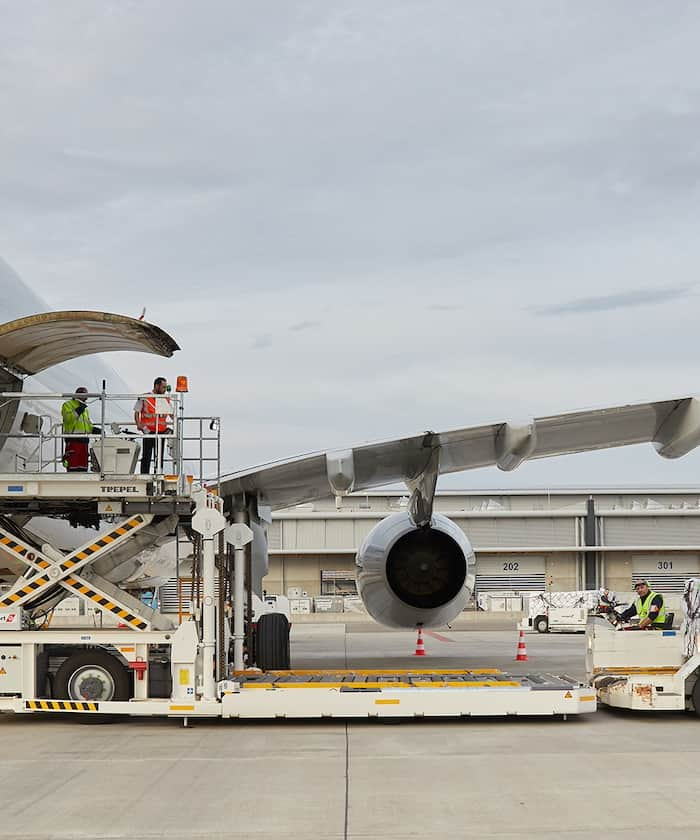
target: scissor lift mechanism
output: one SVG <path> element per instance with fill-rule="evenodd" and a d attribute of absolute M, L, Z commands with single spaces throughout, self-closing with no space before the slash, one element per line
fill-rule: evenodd
<path fill-rule="evenodd" d="M 86 601 L 89 606 L 97 606 L 100 610 L 117 616 L 121 622 L 133 629 L 142 630 L 151 629 L 153 622 L 158 622 L 158 614 L 127 593 L 95 574 L 88 580 L 80 575 L 78 571 L 126 541 L 151 522 L 154 516 L 139 514 L 125 520 L 107 534 L 91 540 L 65 556 L 54 549 L 51 556 L 31 546 L 0 527 L 0 549 L 12 555 L 27 566 L 27 571 L 0 600 L 0 610 L 21 607 L 58 585 L 70 594 Z"/>
<path fill-rule="evenodd" d="M 173 618 L 160 614 L 89 569 L 96 559 L 132 538 L 152 521 L 154 502 L 140 485 L 126 497 L 119 496 L 120 485 L 109 486 L 107 494 L 96 492 L 104 483 L 88 475 L 77 479 L 59 475 L 37 477 L 34 483 L 6 476 L 0 482 L 0 501 L 17 498 L 19 485 L 47 505 L 52 496 L 64 506 L 68 498 L 85 499 L 94 494 L 116 509 L 134 511 L 106 534 L 65 555 L 47 546 L 40 551 L 0 528 L 0 550 L 23 562 L 26 572 L 0 600 L 0 622 L 57 585 L 105 613 L 117 617 L 125 628 L 97 629 L 0 630 L 0 710 L 17 713 L 56 712 L 142 716 L 249 718 L 394 718 L 538 715 L 565 716 L 595 711 L 597 698 L 591 688 L 570 678 L 539 674 L 510 675 L 494 670 L 291 671 L 287 672 L 229 671 L 229 679 L 216 681 L 217 650 L 225 652 L 227 640 L 218 639 L 214 592 L 216 543 L 222 530 L 226 541 L 239 552 L 253 536 L 246 522 L 226 523 L 221 499 L 205 490 L 195 489 L 189 499 L 161 499 L 158 503 L 181 509 L 196 504 L 191 527 L 201 535 L 203 596 L 201 624 L 192 619 L 176 626 Z M 61 699 L 44 697 L 37 679 L 37 660 L 47 644 L 79 649 L 109 651 L 133 672 L 133 691 L 130 700 Z M 153 645 L 169 647 L 172 690 L 170 698 L 149 697 L 148 650 Z"/>

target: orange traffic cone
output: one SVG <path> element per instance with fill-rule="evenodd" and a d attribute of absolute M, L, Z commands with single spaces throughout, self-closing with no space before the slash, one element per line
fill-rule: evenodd
<path fill-rule="evenodd" d="M 528 658 L 525 641 L 524 631 L 520 630 L 517 654 L 514 661 L 528 661 Z"/>
<path fill-rule="evenodd" d="M 419 626 L 415 652 L 414 655 L 417 656 L 425 656 L 426 654 L 424 646 L 424 642 L 422 634 L 422 628 L 423 627 Z"/>

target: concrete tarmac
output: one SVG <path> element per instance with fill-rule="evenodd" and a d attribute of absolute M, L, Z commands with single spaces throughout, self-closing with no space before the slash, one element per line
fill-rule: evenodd
<path fill-rule="evenodd" d="M 106 838 L 110 840 L 222 838 L 385 838 L 389 840 L 461 838 L 619 838 L 700 837 L 700 801 L 697 772 L 700 761 L 700 719 L 686 714 L 641 715 L 604 711 L 571 719 L 482 719 L 442 722 L 250 722 L 197 721 L 189 730 L 169 720 L 132 720 L 92 727 L 62 716 L 0 717 L 0 837 L 16 840 Z M 494 630 L 448 631 L 426 636 L 427 658 L 413 658 L 415 634 L 329 624 L 296 626 L 293 631 L 293 659 L 296 667 L 498 667 L 512 672 L 545 671 L 583 677 L 583 635 L 527 635 L 528 663 L 514 663 L 518 633 Z"/>

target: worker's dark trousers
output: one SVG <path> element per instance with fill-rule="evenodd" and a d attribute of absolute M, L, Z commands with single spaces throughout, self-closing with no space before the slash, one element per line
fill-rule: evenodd
<path fill-rule="evenodd" d="M 141 474 L 149 474 L 151 471 L 151 463 L 156 447 L 156 443 L 158 446 L 158 452 L 157 461 L 162 471 L 163 465 L 164 452 L 165 444 L 165 440 L 158 440 L 149 437 L 143 439 L 142 444 Z M 168 430 L 156 434 L 169 434 Z M 150 432 L 147 434 L 154 434 Z"/>

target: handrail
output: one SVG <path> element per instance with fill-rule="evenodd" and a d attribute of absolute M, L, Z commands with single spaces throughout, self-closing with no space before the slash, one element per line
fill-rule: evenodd
<path fill-rule="evenodd" d="M 87 400 L 99 401 L 100 423 L 99 432 L 77 433 L 64 433 L 62 421 L 55 419 L 55 415 L 45 413 L 34 415 L 39 421 L 37 432 L 17 431 L 17 427 L 7 433 L 0 433 L 0 450 L 9 440 L 36 441 L 36 445 L 28 448 L 25 453 L 15 452 L 17 472 L 29 472 L 34 466 L 40 474 L 48 469 L 58 473 L 63 457 L 63 441 L 79 438 L 88 441 L 99 466 L 96 470 L 104 480 L 106 474 L 122 474 L 117 472 L 105 473 L 105 451 L 110 441 L 118 440 L 138 444 L 146 440 L 158 441 L 163 446 L 154 446 L 153 475 L 177 475 L 181 492 L 185 491 L 187 481 L 211 479 L 212 465 L 216 465 L 217 485 L 220 477 L 221 452 L 220 417 L 189 417 L 184 414 L 184 393 L 162 394 L 145 393 L 133 394 L 109 394 L 103 391 L 80 393 Z M 144 434 L 137 429 L 135 422 L 108 421 L 108 407 L 118 402 L 139 400 L 149 396 L 169 400 L 168 412 L 156 410 L 156 415 L 167 415 L 170 419 L 168 432 Z M 76 393 L 52 393 L 0 392 L 0 399 L 5 404 L 10 401 L 40 402 L 75 399 Z M 138 458 L 138 450 L 130 452 L 132 459 Z M 48 431 L 43 431 L 46 419 L 50 422 Z"/>

